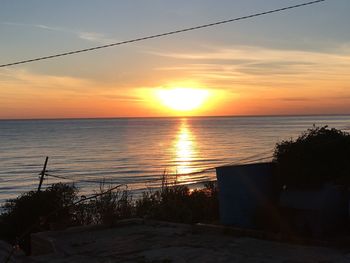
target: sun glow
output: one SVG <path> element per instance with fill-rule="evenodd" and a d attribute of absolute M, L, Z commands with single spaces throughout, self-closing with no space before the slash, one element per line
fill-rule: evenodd
<path fill-rule="evenodd" d="M 209 91 L 202 89 L 188 88 L 177 87 L 177 88 L 163 89 L 157 90 L 157 95 L 163 105 L 171 109 L 178 111 L 189 111 L 197 109 L 202 106 L 209 96 Z"/>

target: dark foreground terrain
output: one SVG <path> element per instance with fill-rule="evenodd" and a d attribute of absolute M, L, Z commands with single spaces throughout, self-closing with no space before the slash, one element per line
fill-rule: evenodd
<path fill-rule="evenodd" d="M 147 221 L 135 219 L 123 221 L 118 225 L 112 228 L 105 228 L 101 226 L 89 227 L 79 227 L 61 231 L 37 233 L 32 236 L 33 254 L 27 261 L 32 262 L 283 262 L 287 263 L 316 262 L 350 262 L 350 249 L 336 249 L 324 247 L 295 245 L 244 237 L 239 237 L 232 234 L 225 234 L 222 230 L 212 229 L 204 226 L 168 223 L 157 221 Z"/>

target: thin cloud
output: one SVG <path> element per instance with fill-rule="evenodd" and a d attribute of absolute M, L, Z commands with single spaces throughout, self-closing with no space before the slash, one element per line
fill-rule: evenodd
<path fill-rule="evenodd" d="M 318 98 L 313 97 L 312 99 L 308 97 L 284 97 L 280 98 L 277 98 L 277 100 L 279 100 L 289 102 L 299 102 L 312 101 L 310 100 L 314 101 Z"/>
<path fill-rule="evenodd" d="M 14 26 L 23 27 L 30 27 L 34 28 L 47 30 L 61 32 L 70 33 L 72 33 L 75 32 L 61 27 L 56 27 L 40 24 L 28 24 L 24 23 L 10 22 L 1 22 L 2 25 Z"/>
<path fill-rule="evenodd" d="M 340 59 L 346 59 L 350 63 L 350 49 L 346 50 L 346 47 L 342 45 L 342 53 L 338 54 L 324 52 L 293 50 L 285 50 L 268 48 L 251 46 L 233 46 L 231 47 L 213 47 L 211 50 L 195 52 L 171 52 L 145 51 L 145 53 L 162 57 L 164 57 L 185 60 L 198 60 L 224 62 L 228 60 L 234 63 L 241 64 L 262 61 L 282 61 L 285 63 L 292 63 L 296 64 L 301 63 L 310 63 L 310 57 L 312 62 L 317 61 L 324 61 L 325 58 L 333 60 Z M 343 54 L 347 50 L 349 52 Z"/>
<path fill-rule="evenodd" d="M 83 40 L 100 44 L 107 44 L 111 43 L 118 42 L 118 40 L 114 38 L 108 37 L 105 35 L 101 33 L 84 31 L 76 31 L 68 29 L 62 27 L 58 27 L 41 24 L 31 24 L 12 22 L 1 22 L 0 24 L 9 26 L 28 27 L 44 30 L 46 30 L 64 33 L 71 34 L 75 35 L 78 38 Z"/>
<path fill-rule="evenodd" d="M 136 96 L 118 95 L 117 95 L 108 94 L 103 96 L 106 98 L 112 100 L 123 102 L 143 102 L 146 100 Z"/>
<path fill-rule="evenodd" d="M 258 78 L 262 80 L 272 79 L 276 80 L 280 77 L 283 77 L 290 82 L 290 77 L 303 77 L 304 80 L 315 78 L 319 80 L 332 79 L 350 79 L 348 72 L 350 69 L 350 52 L 343 54 L 325 53 L 308 51 L 290 50 L 283 50 L 246 46 L 236 46 L 234 47 L 217 47 L 209 51 L 187 52 L 150 52 L 150 54 L 162 57 L 171 58 L 176 66 L 166 66 L 157 68 L 157 70 L 166 71 L 186 71 L 186 73 L 203 78 L 213 79 L 217 78 L 222 79 L 233 79 L 240 78 L 242 83 L 253 78 Z"/>
<path fill-rule="evenodd" d="M 34 94 L 41 97 L 51 94 L 55 94 L 59 97 L 70 98 L 80 98 L 84 97 L 106 99 L 121 102 L 128 102 L 132 103 L 145 102 L 140 96 L 135 95 L 135 89 L 130 90 L 130 88 L 116 88 L 114 84 L 104 84 L 88 79 L 65 76 L 59 76 L 35 73 L 22 69 L 7 69 L 0 72 L 0 88 L 1 94 L 0 98 L 17 96 L 19 90 L 22 95 L 29 94 Z"/>
<path fill-rule="evenodd" d="M 98 43 L 101 44 L 108 44 L 112 43 L 119 42 L 119 40 L 113 38 L 109 38 L 104 35 L 104 34 L 92 32 L 79 32 L 78 35 L 79 38 L 85 40 L 92 42 Z"/>
<path fill-rule="evenodd" d="M 48 92 L 52 90 L 61 91 L 65 91 L 73 93 L 80 92 L 83 88 L 85 92 L 86 91 L 93 88 L 95 83 L 91 81 L 86 79 L 67 76 L 59 76 L 43 74 L 34 73 L 24 69 L 8 69 L 1 72 L 0 76 L 3 81 L 0 81 L 0 89 L 15 89 L 19 87 L 22 88 L 26 88 L 28 91 L 32 89 L 39 90 L 44 89 Z"/>
<path fill-rule="evenodd" d="M 74 32 L 60 27 L 54 27 L 40 24 L 36 24 L 32 26 L 42 29 L 53 31 L 62 32 L 72 33 Z"/>

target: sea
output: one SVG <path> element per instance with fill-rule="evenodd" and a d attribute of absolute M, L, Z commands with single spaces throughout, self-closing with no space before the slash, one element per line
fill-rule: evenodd
<path fill-rule="evenodd" d="M 350 132 L 350 116 L 301 116 L 215 117 L 157 118 L 72 119 L 36 120 L 0 120 L 0 203 L 4 203 L 7 199 L 14 198 L 27 191 L 38 189 L 40 173 L 43 169 L 45 158 L 49 157 L 42 188 L 57 182 L 74 183 L 83 195 L 92 194 L 99 190 L 102 182 L 106 187 L 121 184 L 126 188 L 135 193 L 160 187 L 162 177 L 165 173 L 170 180 L 176 180 L 178 184 L 198 185 L 216 178 L 215 167 L 224 165 L 271 161 L 276 143 L 296 138 L 309 128 L 327 126 Z"/>

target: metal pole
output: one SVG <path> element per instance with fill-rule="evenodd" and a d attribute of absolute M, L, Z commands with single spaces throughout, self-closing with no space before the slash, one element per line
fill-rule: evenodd
<path fill-rule="evenodd" d="M 41 177 L 40 175 L 40 180 L 38 188 L 38 192 L 40 192 L 42 184 L 46 171 L 47 164 L 48 162 L 48 158 L 50 157 L 46 157 L 46 158 L 43 168 L 42 172 L 40 173 Z"/>

